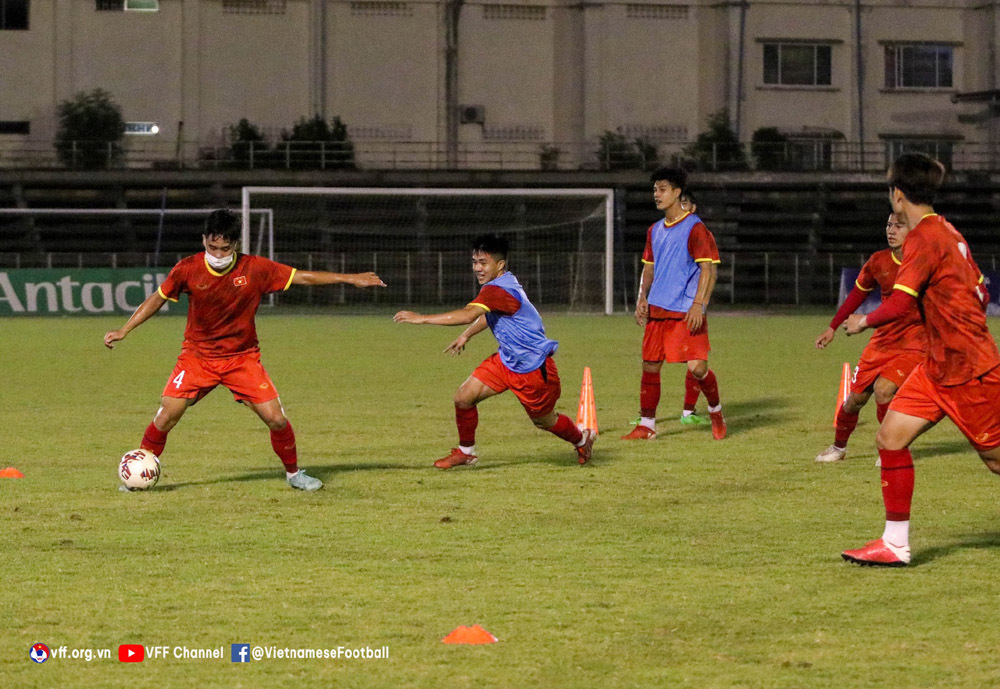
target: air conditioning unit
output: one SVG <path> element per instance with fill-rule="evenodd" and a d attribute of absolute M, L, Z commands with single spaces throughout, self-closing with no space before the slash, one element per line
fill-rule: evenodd
<path fill-rule="evenodd" d="M 459 105 L 460 124 L 483 124 L 485 121 L 485 106 L 481 105 Z"/>

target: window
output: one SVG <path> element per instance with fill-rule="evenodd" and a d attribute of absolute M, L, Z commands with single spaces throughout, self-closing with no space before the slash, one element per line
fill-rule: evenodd
<path fill-rule="evenodd" d="M 626 7 L 626 16 L 630 19 L 653 20 L 686 20 L 688 17 L 688 6 L 684 5 L 660 5 L 628 4 Z"/>
<path fill-rule="evenodd" d="M 953 47 L 944 45 L 920 44 L 900 45 L 885 45 L 885 85 L 887 89 L 906 88 L 951 88 L 953 81 Z"/>
<path fill-rule="evenodd" d="M 0 0 L 0 30 L 27 30 L 29 27 L 29 0 Z"/>
<path fill-rule="evenodd" d="M 764 84 L 822 86 L 831 84 L 831 62 L 832 46 L 819 44 L 771 43 L 767 43 L 763 45 L 764 53 Z"/>
<path fill-rule="evenodd" d="M 952 163 L 955 140 L 951 139 L 916 138 L 912 139 L 899 138 L 890 140 L 887 147 L 888 163 L 890 163 L 903 153 L 909 152 L 922 153 L 938 160 L 950 169 Z"/>
<path fill-rule="evenodd" d="M 96 11 L 128 11 L 151 12 L 159 12 L 158 0 L 96 0 Z"/>
<path fill-rule="evenodd" d="M 486 20 L 523 20 L 544 21 L 546 18 L 546 6 L 532 5 L 517 5 L 502 4 L 498 5 L 483 5 L 483 15 Z"/>
<path fill-rule="evenodd" d="M 26 135 L 30 134 L 30 121 L 0 121 L 0 135 Z"/>

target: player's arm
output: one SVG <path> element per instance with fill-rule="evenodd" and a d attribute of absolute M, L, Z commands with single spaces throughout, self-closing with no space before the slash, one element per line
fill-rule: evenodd
<path fill-rule="evenodd" d="M 867 290 L 861 286 L 859 282 L 856 282 L 854 287 L 837 312 L 826 330 L 816 339 L 815 344 L 816 348 L 821 349 L 825 348 L 834 338 L 836 330 L 852 314 L 863 304 L 871 290 Z"/>
<path fill-rule="evenodd" d="M 638 325 L 644 326 L 649 315 L 648 295 L 651 288 L 654 274 L 654 264 L 649 262 L 644 262 L 643 270 L 640 277 L 635 314 L 635 318 Z"/>
<path fill-rule="evenodd" d="M 699 282 L 693 304 L 685 316 L 685 321 L 690 332 L 695 332 L 703 325 L 705 312 L 717 279 L 717 266 L 712 260 L 702 260 L 697 263 L 700 269 Z"/>
<path fill-rule="evenodd" d="M 115 343 L 124 339 L 130 331 L 134 329 L 143 323 L 155 314 L 164 304 L 167 300 L 157 291 L 152 292 L 136 310 L 122 328 L 112 331 L 106 333 L 104 337 L 104 345 L 110 349 L 114 349 Z"/>
<path fill-rule="evenodd" d="M 386 287 L 385 283 L 373 272 L 347 274 L 322 271 L 307 271 L 295 270 L 291 278 L 291 284 L 298 285 L 320 285 L 349 284 L 359 288 L 374 287 Z"/>
<path fill-rule="evenodd" d="M 459 355 L 463 351 L 466 344 L 469 340 L 477 334 L 488 328 L 488 323 L 485 315 L 480 315 L 465 331 L 444 350 L 445 353 L 449 353 L 453 355 Z"/>
<path fill-rule="evenodd" d="M 896 285 L 891 296 L 887 299 L 875 310 L 866 316 L 855 314 L 849 316 L 843 326 L 847 335 L 857 334 L 869 328 L 876 328 L 899 319 L 906 315 L 911 309 L 916 308 L 916 294 L 912 294 Z"/>
<path fill-rule="evenodd" d="M 463 308 L 443 313 L 426 315 L 408 311 L 401 311 L 396 313 L 393 318 L 394 322 L 399 323 L 426 324 L 452 326 L 457 325 L 467 325 L 472 323 L 484 313 L 482 307 L 470 304 Z"/>

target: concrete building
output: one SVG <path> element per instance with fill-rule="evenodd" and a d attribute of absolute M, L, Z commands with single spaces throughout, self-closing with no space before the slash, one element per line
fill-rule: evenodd
<path fill-rule="evenodd" d="M 709 116 L 727 107 L 741 141 L 749 141 L 757 129 L 774 127 L 806 168 L 881 166 L 886 155 L 913 146 L 948 159 L 993 155 L 999 132 L 989 102 L 952 102 L 955 94 L 997 90 L 1000 0 L 811 0 L 566 2 L 561 0 L 523 2 L 394 0 L 0 0 L 0 150 L 42 141 L 50 151 L 58 103 L 80 91 L 100 87 L 111 92 L 138 133 L 129 138 L 132 149 L 146 148 L 153 157 L 196 159 L 211 147 L 225 145 L 229 126 L 244 117 L 274 136 L 304 116 L 342 117 L 356 146 L 359 164 L 374 167 L 544 167 L 543 146 L 551 152 L 550 164 L 572 167 L 597 165 L 598 138 L 608 131 L 653 142 L 664 160 L 704 130 Z"/>

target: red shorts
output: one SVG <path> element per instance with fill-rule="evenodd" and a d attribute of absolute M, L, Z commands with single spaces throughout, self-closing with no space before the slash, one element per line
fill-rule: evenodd
<path fill-rule="evenodd" d="M 260 352 L 255 352 L 225 358 L 209 359 L 196 357 L 189 353 L 182 351 L 162 394 L 166 397 L 200 400 L 219 384 L 229 389 L 237 401 L 248 401 L 255 404 L 260 404 L 278 398 L 278 393 L 260 361 Z"/>
<path fill-rule="evenodd" d="M 901 413 L 925 419 L 936 423 L 946 416 L 952 420 L 978 451 L 985 451 L 1000 447 L 1000 365 L 982 376 L 956 386 L 943 386 L 935 384 L 927 375 L 925 367 L 922 363 L 916 367 L 892 400 L 889 409 Z"/>
<path fill-rule="evenodd" d="M 557 369 L 553 357 L 547 357 L 543 366 L 532 372 L 523 374 L 510 371 L 501 360 L 498 352 L 486 359 L 473 371 L 472 376 L 499 393 L 510 389 L 521 403 L 530 418 L 544 417 L 553 411 L 561 393 L 561 387 Z"/>
<path fill-rule="evenodd" d="M 669 363 L 679 363 L 694 360 L 707 360 L 710 349 L 706 317 L 698 331 L 691 333 L 684 319 L 667 319 L 647 320 L 642 346 L 642 360 L 652 362 L 665 361 Z"/>
<path fill-rule="evenodd" d="M 860 360 L 855 368 L 851 389 L 851 393 L 860 394 L 871 391 L 877 378 L 881 377 L 892 382 L 899 388 L 914 369 L 920 363 L 926 358 L 926 353 L 909 350 L 892 350 L 888 352 L 883 352 L 866 348 L 863 352 Z"/>

